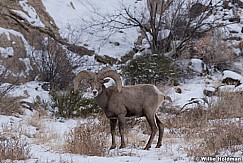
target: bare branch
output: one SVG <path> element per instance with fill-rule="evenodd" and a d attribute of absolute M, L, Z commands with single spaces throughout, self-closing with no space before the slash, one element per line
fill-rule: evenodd
<path fill-rule="evenodd" d="M 220 27 L 221 25 L 216 23 L 221 19 L 218 18 L 209 22 L 207 22 L 208 19 L 214 11 L 215 7 L 219 2 L 212 7 L 212 0 L 205 1 L 201 0 L 197 0 L 190 3 L 186 0 L 181 1 L 165 0 L 155 0 L 157 1 L 147 0 L 147 9 L 144 8 L 144 10 L 131 9 L 131 6 L 126 6 L 123 4 L 121 4 L 121 9 L 112 14 L 105 15 L 98 12 L 95 7 L 91 5 L 93 9 L 95 14 L 98 18 L 92 20 L 86 28 L 98 30 L 102 27 L 102 31 L 106 31 L 110 34 L 106 35 L 109 37 L 113 34 L 119 31 L 124 29 L 138 27 L 148 43 L 150 45 L 152 53 L 164 53 L 168 52 L 164 46 L 169 46 L 172 40 L 177 40 L 181 42 L 177 48 L 176 47 L 176 52 L 184 47 L 186 42 L 197 35 L 211 30 Z M 170 30 L 170 38 L 166 39 L 158 36 L 166 30 Z M 196 16 L 189 15 L 194 12 L 192 12 L 195 6 L 201 7 L 200 12 L 196 13 Z"/>

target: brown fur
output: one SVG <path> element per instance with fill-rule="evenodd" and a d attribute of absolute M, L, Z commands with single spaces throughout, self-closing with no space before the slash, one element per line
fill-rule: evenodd
<path fill-rule="evenodd" d="M 110 120 L 111 133 L 112 137 L 112 142 L 111 149 L 116 148 L 115 135 L 115 129 L 118 121 L 119 130 L 121 138 L 121 144 L 120 148 L 124 148 L 125 146 L 124 134 L 125 122 L 125 117 L 140 117 L 145 116 L 149 124 L 151 131 L 150 137 L 146 146 L 144 149 L 150 149 L 151 145 L 157 131 L 159 128 L 159 136 L 156 148 L 159 148 L 161 145 L 163 135 L 164 127 L 162 123 L 157 116 L 156 113 L 157 110 L 164 100 L 165 96 L 158 90 L 158 88 L 153 85 L 147 84 L 142 84 L 131 86 L 126 86 L 121 88 L 120 92 L 116 86 L 113 86 L 106 88 L 101 81 L 94 80 L 90 82 L 91 87 L 97 89 L 99 93 L 95 98 L 97 104 L 101 107 L 105 114 Z M 79 83 L 80 77 L 79 80 L 74 81 Z"/>

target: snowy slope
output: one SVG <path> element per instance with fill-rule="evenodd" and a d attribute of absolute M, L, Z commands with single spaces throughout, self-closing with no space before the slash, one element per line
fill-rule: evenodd
<path fill-rule="evenodd" d="M 135 14 L 141 14 L 147 7 L 146 0 L 119 0 L 115 1 L 111 0 L 106 0 L 102 1 L 102 3 L 98 0 L 74 0 L 70 1 L 62 0 L 50 1 L 46 0 L 42 0 L 45 6 L 47 11 L 53 18 L 60 29 L 60 33 L 65 37 L 69 39 L 70 42 L 78 43 L 78 44 L 86 46 L 91 49 L 93 49 L 100 55 L 107 55 L 112 57 L 119 58 L 129 52 L 133 47 L 135 42 L 138 37 L 139 33 L 138 28 L 134 28 L 123 29 L 119 32 L 113 33 L 114 31 L 109 30 L 101 24 L 97 26 L 91 28 L 89 27 L 90 23 L 95 24 L 102 19 L 104 19 L 103 15 L 104 16 L 115 14 L 122 10 L 123 6 L 129 6 L 129 9 Z M 225 9 L 222 7 L 223 1 L 217 0 L 212 0 L 212 6 L 217 4 L 218 8 L 214 11 L 215 13 L 211 15 L 205 20 L 205 24 L 216 21 L 216 23 L 221 24 L 228 24 L 221 29 L 226 33 L 224 33 L 225 37 L 238 37 L 243 38 L 243 34 L 240 32 L 242 28 L 242 23 L 233 23 L 229 22 L 229 18 L 234 18 L 238 15 L 243 15 L 243 11 L 241 8 L 237 8 L 231 3 L 228 4 L 233 9 Z M 240 52 L 238 48 L 234 48 L 234 52 L 239 55 Z M 234 44 L 239 44 L 239 41 L 227 41 Z M 114 45 L 115 43 L 119 43 L 119 46 Z"/>
<path fill-rule="evenodd" d="M 20 5 L 25 12 L 18 10 L 11 10 L 17 13 L 22 17 L 28 21 L 32 26 L 42 27 L 46 27 L 45 26 L 41 21 L 36 11 L 33 7 L 28 5 L 28 0 L 23 0 L 19 2 Z"/>
<path fill-rule="evenodd" d="M 105 15 L 113 13 L 122 9 L 122 5 L 131 6 L 131 9 L 135 7 L 139 9 L 145 7 L 145 1 L 129 0 L 120 0 L 116 1 L 110 0 L 105 0 L 101 2 L 100 0 L 75 0 L 71 1 L 61 0 L 52 1 L 46 0 L 42 0 L 46 8 L 49 13 L 53 18 L 60 29 L 60 33 L 65 37 L 69 38 L 70 42 L 74 41 L 79 44 L 88 46 L 88 48 L 94 49 L 98 54 L 111 56 L 117 58 L 119 58 L 131 50 L 138 36 L 138 28 L 132 28 L 120 30 L 123 32 L 112 33 L 114 32 L 107 29 L 102 28 L 102 25 L 96 26 L 95 29 L 87 28 L 87 22 L 91 22 L 95 23 L 94 20 L 98 20 L 103 18 L 98 14 Z M 119 43 L 119 46 L 114 45 L 115 42 Z M 70 33 L 74 33 L 75 36 L 70 36 Z"/>

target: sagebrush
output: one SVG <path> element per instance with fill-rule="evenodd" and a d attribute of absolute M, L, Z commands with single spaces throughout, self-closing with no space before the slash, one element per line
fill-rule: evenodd
<path fill-rule="evenodd" d="M 107 129 L 107 125 L 105 125 L 107 120 L 104 119 L 98 122 L 94 122 L 93 120 L 89 120 L 88 122 L 83 124 L 79 124 L 66 135 L 65 140 L 66 143 L 65 148 L 67 152 L 83 155 L 94 156 L 105 156 L 107 144 L 107 138 L 109 138 Z"/>
<path fill-rule="evenodd" d="M 189 109 L 181 114 L 173 116 L 165 120 L 165 125 L 169 129 L 171 133 L 178 135 L 186 141 L 188 145 L 185 149 L 188 155 L 193 157 L 198 156 L 215 156 L 221 154 L 225 151 L 229 151 L 233 152 L 242 151 L 243 143 L 243 129 L 242 120 L 243 116 L 241 112 L 242 108 L 242 93 L 238 92 L 226 92 L 219 95 L 216 102 L 214 101 L 212 105 L 206 110 L 202 108 L 193 109 Z"/>
<path fill-rule="evenodd" d="M 0 162 L 8 159 L 13 160 L 25 160 L 30 158 L 30 150 L 28 144 L 24 141 L 20 139 L 16 139 L 10 138 L 12 139 L 5 140 L 1 140 L 0 143 Z"/>

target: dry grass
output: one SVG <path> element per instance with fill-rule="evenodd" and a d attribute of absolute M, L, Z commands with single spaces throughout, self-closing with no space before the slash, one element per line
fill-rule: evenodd
<path fill-rule="evenodd" d="M 19 126 L 14 126 L 10 124 L 5 124 L 1 126 L 0 145 L 0 162 L 4 162 L 3 161 L 8 159 L 11 160 L 25 160 L 29 158 L 30 158 L 30 151 L 28 143 L 24 140 L 21 136 L 24 132 L 23 128 L 20 123 Z"/>
<path fill-rule="evenodd" d="M 242 110 L 243 103 L 241 102 L 242 98 L 242 94 L 234 93 L 224 93 L 219 96 L 218 102 L 206 111 L 204 111 L 198 116 L 193 116 L 192 121 L 188 121 L 188 119 L 181 119 L 182 123 L 186 123 L 190 125 L 189 129 L 188 126 L 183 129 L 179 128 L 186 134 L 186 139 L 191 141 L 192 144 L 195 145 L 197 144 L 193 144 L 199 139 L 198 148 L 193 147 L 193 151 L 198 151 L 195 153 L 210 154 L 217 154 L 221 150 L 225 149 L 232 150 L 232 145 L 234 145 L 234 135 L 238 140 L 242 140 L 242 134 L 238 133 L 243 129 L 242 123 L 240 119 L 243 117 Z M 243 141 L 237 141 L 242 145 L 243 145 Z M 231 120 L 235 121 L 229 124 L 228 121 L 233 121 Z M 199 149 L 200 146 L 200 151 Z"/>
<path fill-rule="evenodd" d="M 34 135 L 33 137 L 34 139 L 33 143 L 36 144 L 41 144 L 45 145 L 53 150 L 60 149 L 58 148 L 62 145 L 60 143 L 58 146 L 58 143 L 61 142 L 57 140 L 61 140 L 60 136 L 57 132 L 53 127 L 49 127 L 48 125 L 42 124 L 35 134 Z"/>
<path fill-rule="evenodd" d="M 0 141 L 0 162 L 1 162 L 8 159 L 13 160 L 25 160 L 30 158 L 30 150 L 27 143 L 19 138 L 9 138 L 11 139 L 1 140 Z"/>
<path fill-rule="evenodd" d="M 62 150 L 62 145 L 61 140 L 62 140 L 60 136 L 54 128 L 54 127 L 49 125 L 46 123 L 44 123 L 43 119 L 46 118 L 46 114 L 41 114 L 37 113 L 29 119 L 28 124 L 36 128 L 36 133 L 31 136 L 33 139 L 33 143 L 36 144 L 40 144 L 44 145 L 49 148 L 53 150 L 58 150 L 58 151 Z M 47 117 L 50 118 L 51 120 L 51 117 Z"/>
<path fill-rule="evenodd" d="M 36 114 L 32 116 L 31 117 L 28 121 L 27 123 L 31 126 L 36 127 L 36 130 L 40 130 L 38 129 L 42 128 L 42 122 L 41 121 L 42 117 L 37 114 Z"/>
<path fill-rule="evenodd" d="M 109 124 L 109 119 L 102 115 L 98 115 L 96 118 L 92 117 L 88 120 L 88 122 L 83 124 L 79 124 L 73 129 L 68 133 L 66 134 L 65 139 L 65 151 L 67 152 L 84 155 L 95 156 L 106 156 L 104 155 L 113 156 L 133 156 L 136 154 L 132 150 L 129 152 L 125 152 L 118 150 L 114 150 L 110 151 L 108 150 L 111 144 L 110 128 Z M 150 130 L 148 125 L 145 119 L 128 119 L 126 123 L 125 134 L 125 142 L 127 147 L 138 148 L 142 149 L 145 145 L 149 137 Z M 120 144 L 120 136 L 119 131 L 117 126 L 116 131 L 116 144 L 118 148 Z"/>
<path fill-rule="evenodd" d="M 66 134 L 65 141 L 66 142 L 65 147 L 66 151 L 72 153 L 83 155 L 94 156 L 104 156 L 106 152 L 107 142 L 108 142 L 107 138 L 109 138 L 107 128 L 107 124 L 109 124 L 106 119 L 100 118 L 98 122 L 95 122 L 94 119 L 88 120 L 88 123 L 83 124 L 79 124 L 73 129 L 68 133 Z"/>
<path fill-rule="evenodd" d="M 211 119 L 232 118 L 238 118 L 243 117 L 243 111 L 242 113 L 243 103 L 242 101 L 243 97 L 243 92 L 226 92 L 220 94 L 218 102 L 214 105 L 212 107 L 210 110 L 209 115 Z"/>
<path fill-rule="evenodd" d="M 213 105 L 207 110 L 202 109 L 198 108 L 189 110 L 171 118 L 167 119 L 164 121 L 167 128 L 170 128 L 171 134 L 183 138 L 188 145 L 185 150 L 186 150 L 189 156 L 209 156 L 216 155 L 224 151 L 228 151 L 235 152 L 243 150 L 243 129 L 242 120 L 243 116 L 242 111 L 243 105 L 242 101 L 243 97 L 242 93 L 238 92 L 233 93 L 225 93 L 220 95 L 217 103 Z"/>
<path fill-rule="evenodd" d="M 229 62 L 227 61 L 231 61 L 234 59 L 234 55 L 231 48 L 227 43 L 223 43 L 222 41 L 223 39 L 223 35 L 222 31 L 218 30 L 213 30 L 196 42 L 194 44 L 194 51 L 195 49 L 194 55 L 198 56 L 200 58 L 204 58 L 204 59 L 207 63 L 208 64 L 227 63 Z"/>
<path fill-rule="evenodd" d="M 164 122 L 165 126 L 168 128 L 170 128 L 175 129 L 173 128 L 179 129 L 186 128 L 191 129 L 199 127 L 205 126 L 208 120 L 208 116 L 207 111 L 201 108 L 194 108 L 196 109 L 191 109 L 184 112 L 178 115 L 175 115 L 170 118 L 165 119 Z"/>
<path fill-rule="evenodd" d="M 21 97 L 9 97 L 5 96 L 7 97 L 2 97 L 0 101 L 0 114 L 5 115 L 15 115 L 19 114 L 22 115 L 23 113 L 22 107 L 20 106 L 19 99 L 21 99 Z"/>
<path fill-rule="evenodd" d="M 128 119 L 126 120 L 125 137 L 125 142 L 127 147 L 138 148 L 142 149 L 143 148 L 144 148 L 149 138 L 150 132 L 150 127 L 145 117 L 141 117 L 143 118 L 134 118 Z M 119 136 L 118 129 L 117 130 L 117 135 Z M 120 137 L 119 137 L 118 141 L 120 144 Z"/>
<path fill-rule="evenodd" d="M 243 126 L 236 123 L 227 123 L 224 121 L 217 121 L 212 123 L 210 127 L 202 129 L 203 130 L 196 135 L 196 133 L 193 134 L 189 137 L 194 137 L 194 140 L 199 140 L 199 142 L 197 141 L 192 142 L 192 144 L 187 148 L 187 152 L 189 156 L 214 156 L 219 154 L 225 150 L 228 150 L 232 152 L 242 151 L 243 149 Z"/>
<path fill-rule="evenodd" d="M 107 151 L 111 143 L 110 136 L 110 132 L 109 119 L 103 116 L 98 116 L 98 122 L 93 117 L 89 119 L 87 123 L 79 124 L 73 129 L 70 132 L 66 134 L 65 139 L 65 148 L 67 152 L 84 155 L 95 156 L 104 156 L 107 154 L 110 156 L 127 155 L 125 156 L 135 155 L 133 151 L 126 153 L 115 150 L 116 151 Z M 126 122 L 125 137 L 125 142 L 127 147 L 143 148 L 148 138 L 147 132 L 148 124 L 142 119 L 131 119 Z M 118 147 L 120 144 L 120 137 L 118 127 L 116 129 L 116 143 Z M 142 134 L 136 134 L 140 132 Z"/>

